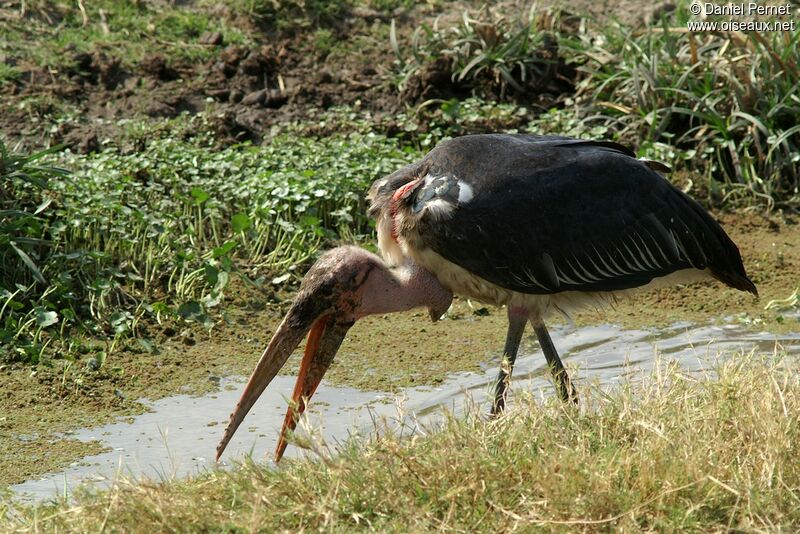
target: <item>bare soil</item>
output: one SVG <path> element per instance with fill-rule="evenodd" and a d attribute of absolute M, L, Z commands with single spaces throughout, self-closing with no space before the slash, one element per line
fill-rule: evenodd
<path fill-rule="evenodd" d="M 319 111 L 335 106 L 356 106 L 372 112 L 377 123 L 405 108 L 433 98 L 445 99 L 470 96 L 471 87 L 453 82 L 445 61 L 432 63 L 408 81 L 403 92 L 398 89 L 394 65 L 396 58 L 385 30 L 388 19 L 395 18 L 401 42 L 407 47 L 411 33 L 421 24 L 460 18 L 465 9 L 479 7 L 469 2 L 449 4 L 449 8 L 441 12 L 422 7 L 399 11 L 390 16 L 370 9 L 359 9 L 333 29 L 333 46 L 320 46 L 308 31 L 288 35 L 262 34 L 256 46 L 227 45 L 219 36 L 208 35 L 203 46 L 213 49 L 212 59 L 202 62 L 183 61 L 169 54 L 169 48 L 148 54 L 132 64 L 100 47 L 85 53 L 68 44 L 59 52 L 64 66 L 40 66 L 26 63 L 24 59 L 1 57 L 21 71 L 19 79 L 0 86 L 0 131 L 12 142 L 19 142 L 29 148 L 62 144 L 82 154 L 100 150 L 103 140 L 119 137 L 121 119 L 172 117 L 185 113 L 205 112 L 213 118 L 217 139 L 222 145 L 246 141 L 261 142 L 276 124 L 317 118 Z M 573 14 L 586 14 L 597 20 L 617 19 L 624 24 L 642 24 L 659 12 L 674 9 L 669 2 L 561 2 L 557 0 L 537 3 L 541 11 L 551 6 L 564 10 L 558 21 L 566 27 L 576 29 L 579 22 Z M 571 93 L 578 74 L 546 43 L 538 53 L 556 66 L 525 93 L 505 96 L 542 111 L 560 103 L 564 95 Z M 220 13 L 229 23 L 252 30 L 253 22 L 220 6 Z M 68 115 L 71 119 L 52 124 L 59 115 Z M 391 122 L 382 122 L 391 130 Z"/>

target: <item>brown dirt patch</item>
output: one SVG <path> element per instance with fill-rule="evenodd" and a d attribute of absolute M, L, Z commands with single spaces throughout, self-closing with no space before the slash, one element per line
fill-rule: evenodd
<path fill-rule="evenodd" d="M 172 60 L 158 53 L 146 56 L 136 65 L 126 68 L 120 59 L 101 52 L 88 53 L 63 50 L 71 66 L 59 71 L 35 67 L 25 70 L 17 83 L 6 85 L 0 96 L 11 112 L 0 117 L 0 128 L 13 142 L 21 141 L 27 146 L 63 143 L 74 150 L 85 153 L 99 149 L 96 140 L 118 136 L 120 119 L 174 117 L 184 112 L 192 114 L 204 111 L 216 121 L 216 132 L 220 143 L 260 141 L 273 125 L 312 117 L 320 110 L 337 105 L 355 105 L 377 112 L 396 111 L 399 101 L 394 90 L 386 81 L 392 62 L 390 47 L 374 44 L 358 54 L 321 56 L 303 37 L 283 38 L 279 43 L 256 47 L 230 46 L 223 48 L 217 57 L 200 65 Z M 55 129 L 49 128 L 48 116 L 66 112 L 76 118 L 62 123 Z M 36 105 L 17 105 L 33 98 Z"/>
<path fill-rule="evenodd" d="M 221 143 L 260 142 L 274 125 L 296 120 L 315 119 L 319 110 L 344 105 L 370 110 L 378 119 L 430 98 L 468 97 L 471 87 L 454 84 L 445 61 L 433 62 L 411 79 L 402 95 L 397 89 L 393 66 L 396 59 L 388 37 L 388 21 L 395 17 L 403 46 L 408 47 L 412 32 L 424 22 L 432 25 L 435 18 L 458 19 L 465 9 L 479 7 L 469 2 L 452 2 L 436 10 L 422 6 L 389 15 L 368 9 L 356 9 L 333 30 L 325 45 L 315 41 L 315 34 L 306 31 L 280 37 L 270 33 L 254 34 L 258 46 L 226 45 L 210 33 L 201 44 L 218 50 L 209 61 L 191 62 L 170 57 L 168 50 L 150 53 L 133 65 L 99 47 L 85 53 L 68 44 L 61 52 L 66 67 L 41 67 L 6 57 L 22 72 L 19 80 L 0 86 L 0 103 L 6 111 L 0 117 L 0 129 L 13 143 L 20 142 L 29 148 L 62 143 L 81 153 L 99 150 L 102 139 L 114 139 L 120 132 L 119 120 L 146 117 L 173 117 L 185 112 L 192 114 L 205 110 L 216 122 L 215 129 Z M 667 2 L 561 2 L 557 1 L 539 3 L 541 10 L 551 5 L 571 13 L 586 14 L 595 19 L 617 18 L 627 24 L 642 24 L 656 10 L 670 9 Z M 557 65 L 524 94 L 513 97 L 542 110 L 557 104 L 563 92 L 569 93 L 577 73 L 553 55 L 552 46 L 546 46 L 540 51 Z M 224 9 L 228 22 L 252 32 L 258 31 L 253 21 Z M 66 114 L 73 118 L 52 128 L 52 118 Z M 566 14 L 562 19 L 568 26 L 575 19 Z M 30 46 L 37 46 L 32 34 Z M 163 49 L 163 43 L 153 43 Z"/>

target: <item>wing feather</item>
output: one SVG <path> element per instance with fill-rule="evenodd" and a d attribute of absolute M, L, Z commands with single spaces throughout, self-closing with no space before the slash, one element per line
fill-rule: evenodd
<path fill-rule="evenodd" d="M 543 294 L 574 290 L 609 291 L 641 286 L 654 279 L 685 268 L 710 269 L 713 275 L 729 285 L 754 292 L 755 288 L 747 277 L 737 248 L 709 214 L 645 163 L 635 159 L 630 151 L 614 143 L 590 142 L 561 138 L 492 135 L 462 137 L 441 144 L 421 162 L 434 176 L 450 176 L 471 188 L 469 199 L 455 203 L 446 216 L 433 217 L 423 210 L 416 220 L 417 243 L 429 248 L 451 262 L 501 287 L 524 293 Z"/>

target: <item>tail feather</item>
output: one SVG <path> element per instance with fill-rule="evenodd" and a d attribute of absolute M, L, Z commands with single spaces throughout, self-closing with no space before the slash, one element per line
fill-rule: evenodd
<path fill-rule="evenodd" d="M 753 294 L 757 297 L 759 296 L 757 288 L 753 282 L 748 278 L 746 274 L 719 271 L 712 268 L 711 271 L 713 277 L 723 283 L 730 287 Z"/>
<path fill-rule="evenodd" d="M 699 235 L 703 236 L 705 243 L 703 243 L 704 253 L 707 257 L 707 265 L 713 277 L 723 283 L 733 288 L 751 293 L 758 297 L 757 287 L 747 275 L 740 252 L 737 246 L 715 219 L 695 201 L 683 193 L 675 189 L 693 214 L 694 224 Z"/>

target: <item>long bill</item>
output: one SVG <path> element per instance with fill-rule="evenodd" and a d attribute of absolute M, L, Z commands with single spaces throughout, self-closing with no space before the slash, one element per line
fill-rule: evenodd
<path fill-rule="evenodd" d="M 218 461 L 237 429 L 260 396 L 285 364 L 306 333 L 310 332 L 292 400 L 297 409 L 296 414 L 291 404 L 286 416 L 276 452 L 276 461 L 280 459 L 286 446 L 284 436 L 285 430 L 293 430 L 298 416 L 304 411 L 306 400 L 311 397 L 333 359 L 352 322 L 337 321 L 337 316 L 324 312 L 329 311 L 316 306 L 317 296 L 312 293 L 299 296 L 276 331 L 257 364 L 234 410 L 216 451 L 216 460 Z"/>
<path fill-rule="evenodd" d="M 286 434 L 296 427 L 297 422 L 333 360 L 347 332 L 353 323 L 337 321 L 336 316 L 326 315 L 318 319 L 314 324 L 309 334 L 300 368 L 290 404 L 287 410 L 275 452 L 275 462 L 280 461 L 287 446 Z"/>
<path fill-rule="evenodd" d="M 348 330 L 359 317 L 407 310 L 420 306 L 428 307 L 432 319 L 436 320 L 448 309 L 453 295 L 429 272 L 413 263 L 390 270 L 376 255 L 352 246 L 343 246 L 327 252 L 313 265 L 304 278 L 296 299 L 259 360 L 230 419 L 217 449 L 216 459 L 219 459 L 236 430 L 259 397 L 281 369 L 307 332 L 309 336 L 290 406 L 286 415 L 276 451 L 276 461 L 280 459 L 286 447 L 286 432 L 295 429 L 298 416 L 302 413 L 336 354 Z"/>
<path fill-rule="evenodd" d="M 295 307 L 293 306 L 276 331 L 263 353 L 250 377 L 240 398 L 231 416 L 222 438 L 216 449 L 216 460 L 218 461 L 232 437 L 249 411 L 266 388 L 284 365 L 311 325 L 311 321 L 298 321 Z"/>

